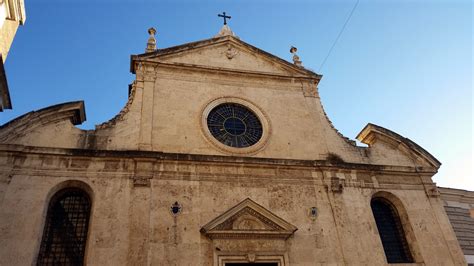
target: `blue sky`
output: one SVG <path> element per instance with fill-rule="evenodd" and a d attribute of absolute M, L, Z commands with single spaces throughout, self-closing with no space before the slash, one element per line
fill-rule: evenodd
<path fill-rule="evenodd" d="M 6 63 L 9 86 L 14 109 L 0 113 L 0 125 L 24 113 L 62 102 L 85 100 L 87 121 L 79 127 L 88 129 L 111 118 L 120 111 L 127 99 L 127 90 L 134 77 L 129 71 L 130 55 L 144 52 L 148 27 L 153 26 L 157 29 L 158 48 L 162 48 L 213 37 L 223 24 L 216 14 L 225 11 L 233 17 L 228 24 L 242 40 L 287 60 L 291 61 L 290 46 L 296 46 L 304 66 L 324 75 L 319 87 L 325 109 L 335 126 L 346 136 L 353 138 L 369 122 L 388 128 L 416 142 L 444 163 L 434 179 L 439 185 L 474 190 L 473 162 L 472 153 L 473 148 L 472 41 L 472 1 L 450 0 L 389 1 L 361 0 L 345 30 L 323 68 L 318 70 L 356 1 L 255 1 L 245 0 L 193 1 L 47 0 L 26 0 L 27 24 L 19 29 Z"/>

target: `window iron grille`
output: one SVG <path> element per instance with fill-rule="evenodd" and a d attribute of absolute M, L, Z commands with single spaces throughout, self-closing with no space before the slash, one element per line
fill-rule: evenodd
<path fill-rule="evenodd" d="M 71 265 L 75 266 L 84 264 L 84 257 L 90 214 L 91 204 L 89 196 L 82 190 L 75 188 L 69 188 L 60 191 L 53 196 L 48 209 L 44 231 L 37 263 L 37 265 Z"/>
<path fill-rule="evenodd" d="M 398 213 L 393 205 L 385 199 L 379 198 L 374 198 L 371 202 L 371 206 L 376 223 L 387 260 L 388 263 L 412 263 L 413 261 L 405 235 Z"/>

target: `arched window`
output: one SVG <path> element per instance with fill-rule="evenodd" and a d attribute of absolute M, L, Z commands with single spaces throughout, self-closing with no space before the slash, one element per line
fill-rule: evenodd
<path fill-rule="evenodd" d="M 383 198 L 372 198 L 371 205 L 372 210 L 380 236 L 387 260 L 388 263 L 412 263 L 413 260 L 398 213 L 395 207 L 387 200 Z"/>
<path fill-rule="evenodd" d="M 56 193 L 52 198 L 49 205 L 39 254 L 37 262 L 37 265 L 83 265 L 91 206 L 91 202 L 87 193 L 80 189 L 76 188 L 66 188 Z"/>

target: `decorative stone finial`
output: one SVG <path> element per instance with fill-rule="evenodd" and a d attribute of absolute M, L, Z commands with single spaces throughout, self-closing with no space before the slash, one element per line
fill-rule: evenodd
<path fill-rule="evenodd" d="M 290 53 L 294 54 L 293 55 L 293 60 L 294 64 L 298 66 L 302 66 L 302 62 L 299 57 L 296 53 L 297 52 L 297 48 L 293 46 L 291 46 L 290 50 Z"/>
<path fill-rule="evenodd" d="M 148 40 L 146 50 L 144 50 L 148 53 L 149 52 L 154 52 L 156 49 L 156 38 L 155 40 L 156 29 L 152 27 L 148 29 L 148 32 L 150 36 Z"/>
<path fill-rule="evenodd" d="M 223 26 L 220 31 L 219 31 L 217 35 L 213 36 L 215 37 L 232 36 L 238 38 L 235 34 L 230 28 L 228 25 L 223 25 Z"/>

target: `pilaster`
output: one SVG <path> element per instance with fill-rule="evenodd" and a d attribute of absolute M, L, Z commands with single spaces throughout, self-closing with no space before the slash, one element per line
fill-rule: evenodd
<path fill-rule="evenodd" d="M 153 117 L 154 98 L 155 82 L 157 78 L 154 69 L 154 67 L 149 65 L 140 63 L 137 68 L 137 81 L 142 87 L 142 107 L 141 111 L 140 132 L 140 137 L 138 146 L 139 150 L 152 150 L 152 139 Z"/>

